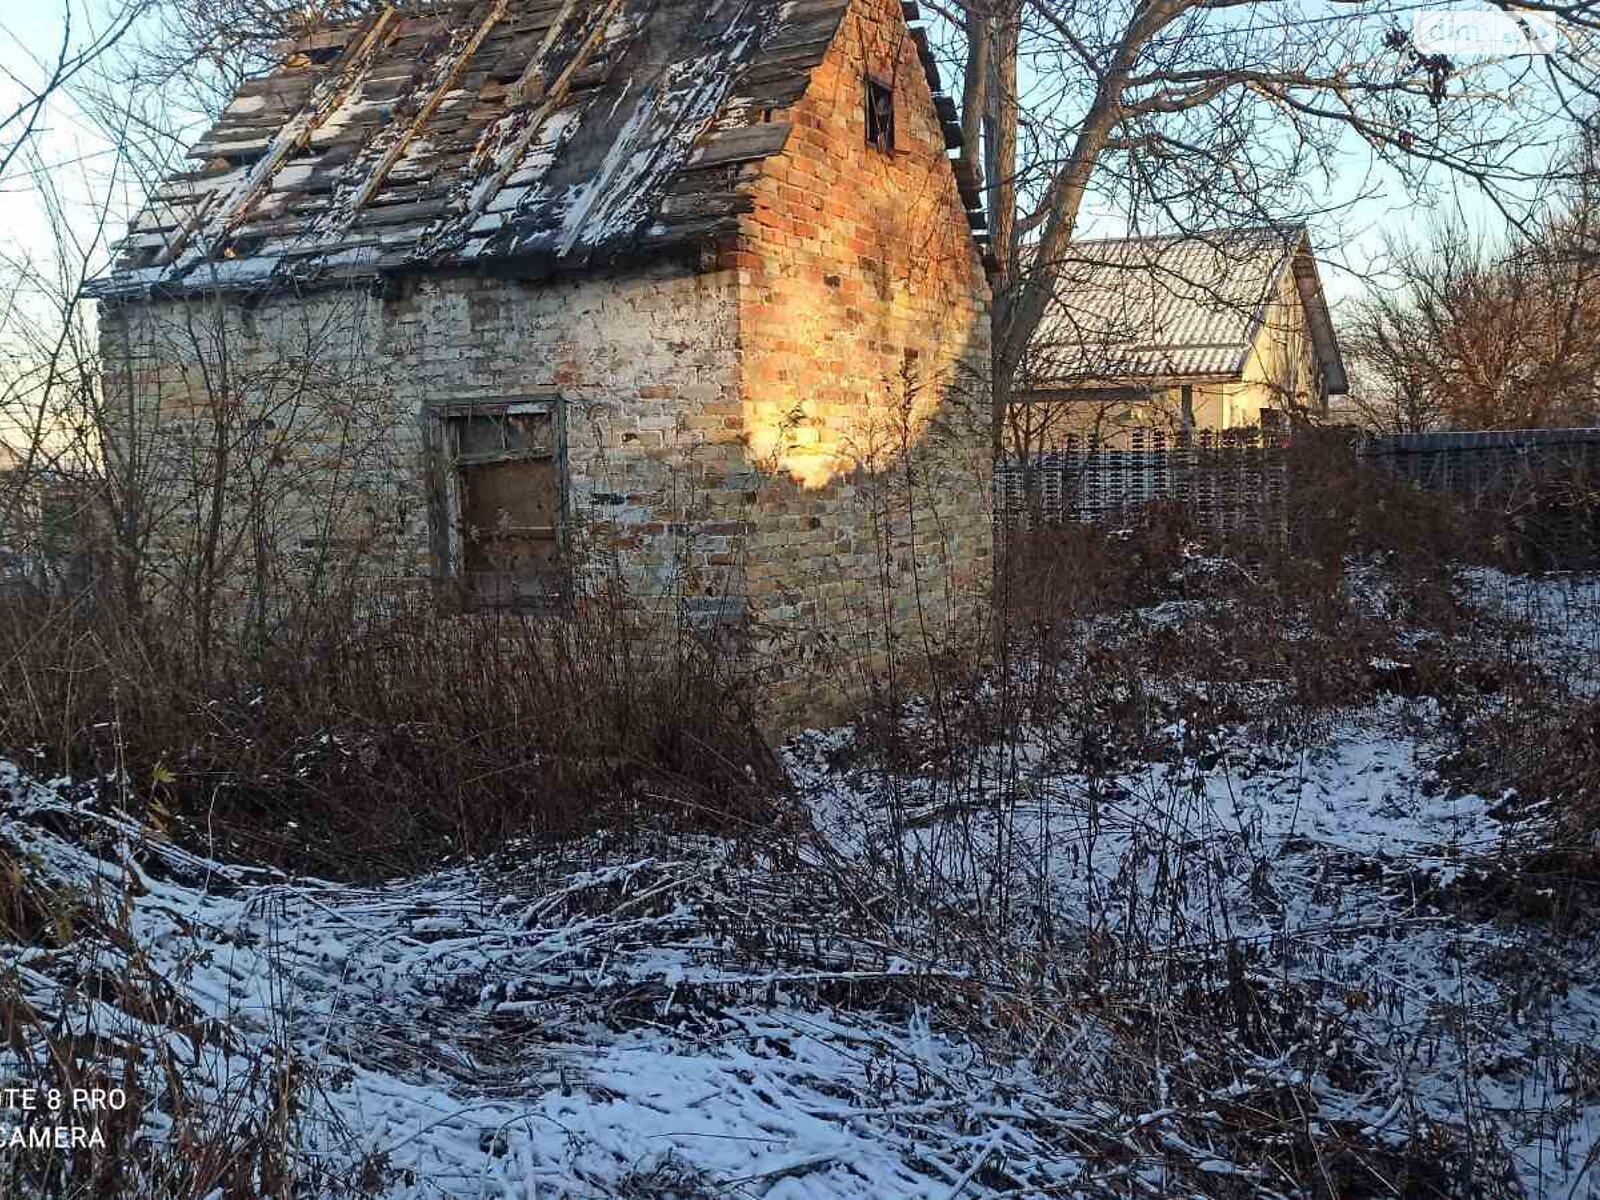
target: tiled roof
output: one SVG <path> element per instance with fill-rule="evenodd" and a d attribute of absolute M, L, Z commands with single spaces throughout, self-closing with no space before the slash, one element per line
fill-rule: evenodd
<path fill-rule="evenodd" d="M 1289 270 L 1294 272 L 1330 390 L 1344 391 L 1345 377 L 1304 228 L 1267 227 L 1168 237 L 1074 242 L 1060 270 L 1054 301 L 1036 333 L 1024 371 L 1030 387 L 1063 387 L 1238 376 L 1268 315 L 1267 305 Z"/>
<path fill-rule="evenodd" d="M 417 264 L 465 264 L 505 258 L 561 270 L 713 239 L 728 231 L 751 202 L 743 190 L 759 161 L 781 149 L 789 131 L 780 112 L 802 95 L 839 26 L 847 0 L 413 0 L 295 43 L 275 70 L 243 85 L 214 128 L 189 153 L 197 168 L 171 178 L 151 199 L 120 246 L 115 269 L 92 289 L 106 295 L 371 276 Z M 937 90 L 936 74 L 922 29 L 912 37 Z"/>

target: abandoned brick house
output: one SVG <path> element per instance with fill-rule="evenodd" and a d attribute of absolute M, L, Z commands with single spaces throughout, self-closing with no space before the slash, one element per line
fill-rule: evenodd
<path fill-rule="evenodd" d="M 1294 414 L 1326 415 L 1330 395 L 1347 391 L 1346 375 L 1310 241 L 1304 226 L 1226 229 L 1175 236 L 1082 241 L 1071 246 L 1071 260 L 1062 264 L 1054 300 L 1038 331 L 1019 396 L 1035 449 L 1057 449 L 1070 438 L 1107 437 L 1127 429 L 1214 431 L 1286 422 Z"/>
<path fill-rule="evenodd" d="M 190 157 L 198 164 L 153 195 L 98 285 L 115 465 L 142 471 L 155 555 L 225 574 L 216 560 L 275 564 L 261 578 L 290 578 L 294 564 L 331 546 L 360 551 L 395 579 L 454 577 L 471 601 L 496 605 L 547 595 L 575 540 L 604 552 L 641 592 L 791 630 L 883 614 L 881 590 L 893 593 L 893 624 L 952 613 L 990 570 L 987 417 L 972 382 L 987 376 L 988 328 L 977 184 L 951 162 L 960 133 L 912 4 L 896 0 L 481 0 L 383 7 L 361 22 L 301 38 L 270 73 L 247 82 Z"/>

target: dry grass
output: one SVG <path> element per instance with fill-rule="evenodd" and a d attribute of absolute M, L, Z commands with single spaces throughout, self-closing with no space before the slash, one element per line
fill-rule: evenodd
<path fill-rule="evenodd" d="M 1565 929 L 1588 922 L 1600 893 L 1600 699 L 1592 696 L 1574 700 L 1535 691 L 1516 695 L 1510 702 L 1488 709 L 1457 711 L 1458 748 L 1448 762 L 1450 777 L 1463 787 L 1503 798 L 1502 808 L 1509 820 L 1533 815 L 1549 830 L 1530 851 L 1513 879 L 1483 882 L 1485 895 Z"/>
<path fill-rule="evenodd" d="M 76 895 L 68 887 L 41 887 L 8 847 L 0 850 L 0 945 L 31 947 L 27 961 L 8 964 L 0 974 L 0 1039 L 8 1048 L 12 1068 L 0 1083 L 34 1093 L 39 1108 L 18 1126 L 75 1129 L 86 1140 L 69 1148 L 8 1150 L 0 1160 L 0 1197 L 4 1200 L 179 1200 L 285 1200 L 309 1194 L 345 1200 L 378 1194 L 382 1175 L 358 1170 L 348 1178 L 331 1178 L 300 1161 L 297 1130 L 307 1086 L 301 1066 L 285 1044 L 251 1048 L 231 1023 L 215 1020 L 192 1005 L 175 981 L 154 968 L 126 922 L 141 887 L 132 872 L 98 896 Z M 76 986 L 50 990 L 58 999 L 52 1008 L 33 1002 L 47 962 Z M 67 1099 L 80 1090 L 108 1098 L 86 1106 Z M 160 1137 L 151 1137 L 151 1115 L 159 1114 Z M 52 1093 L 64 1099 L 47 1109 Z"/>
<path fill-rule="evenodd" d="M 657 820 L 732 833 L 766 820 L 783 780 L 752 715 L 756 707 L 728 652 L 687 629 L 647 633 L 637 610 L 620 597 L 601 598 L 558 620 L 516 614 L 452 618 L 422 595 L 366 617 L 309 620 L 269 647 L 242 647 L 202 669 L 153 622 L 141 629 L 107 609 L 86 609 L 35 596 L 16 596 L 0 612 L 0 752 L 35 769 L 110 781 L 127 805 L 174 835 L 202 839 L 209 850 L 348 878 L 410 871 L 449 855 L 485 853 L 517 833 L 577 833 L 598 826 Z"/>

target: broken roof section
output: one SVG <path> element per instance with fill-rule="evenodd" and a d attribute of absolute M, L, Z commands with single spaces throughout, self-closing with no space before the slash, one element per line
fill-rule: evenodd
<path fill-rule="evenodd" d="M 362 278 L 419 266 L 516 261 L 531 270 L 579 268 L 674 245 L 708 242 L 734 229 L 757 163 L 782 149 L 790 128 L 775 117 L 802 95 L 838 28 L 848 0 L 444 0 L 380 8 L 364 20 L 297 41 L 276 69 L 243 85 L 214 128 L 190 152 L 198 167 L 170 179 L 151 199 L 119 246 L 114 270 L 90 288 L 102 297 Z M 937 75 L 920 30 L 912 33 L 936 91 Z"/>
<path fill-rule="evenodd" d="M 1272 315 L 1271 302 L 1292 272 L 1318 362 L 1330 392 L 1347 391 L 1346 376 L 1307 231 L 1303 226 L 1228 229 L 1172 236 L 1074 242 L 1060 270 L 1053 301 L 1036 333 L 1027 368 L 1031 388 L 1165 383 L 1193 379 L 1225 380 L 1239 377 Z"/>

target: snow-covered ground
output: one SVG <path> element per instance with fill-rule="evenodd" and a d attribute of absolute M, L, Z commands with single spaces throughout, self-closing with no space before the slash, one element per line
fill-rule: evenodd
<path fill-rule="evenodd" d="M 1462 582 L 1469 597 L 1479 608 L 1500 619 L 1505 641 L 1503 652 L 1521 661 L 1538 663 L 1560 683 L 1586 695 L 1600 690 L 1600 587 L 1592 574 L 1559 572 L 1532 576 L 1511 574 L 1482 567 L 1464 570 Z"/>
<path fill-rule="evenodd" d="M 1536 920 L 1499 919 L 1487 883 L 1503 875 L 1521 840 L 1535 841 L 1539 830 L 1504 826 L 1482 796 L 1453 794 L 1433 769 L 1436 702 L 1393 698 L 1341 717 L 1319 747 L 1289 755 L 1237 733 L 1208 767 L 1185 755 L 1092 782 L 1024 761 L 1017 804 L 966 813 L 959 839 L 943 824 L 917 820 L 921 797 L 906 789 L 915 857 L 953 879 L 989 877 L 987 865 L 971 868 L 1002 845 L 1028 890 L 1029 909 L 1076 917 L 1076 925 L 1058 936 L 1066 956 L 1110 944 L 1113 960 L 1101 969 L 1106 996 L 1145 995 L 1156 1012 L 1181 1011 L 1190 979 L 1219 982 L 1231 953 L 1256 997 L 1217 1027 L 1236 1042 L 1218 1057 L 1214 1048 L 1185 1045 L 1177 1027 L 1169 1049 L 1177 1060 L 1199 1053 L 1249 1070 L 1228 1087 L 1268 1089 L 1292 1081 L 1307 1091 L 1307 1120 L 1331 1130 L 1342 1122 L 1398 1150 L 1433 1123 L 1476 1132 L 1485 1173 L 1501 1152 L 1511 1158 L 1525 1195 L 1544 1197 L 1600 1196 L 1600 951 L 1592 925 L 1584 939 L 1557 939 Z M 821 764 L 838 755 L 821 737 L 811 745 L 812 786 L 827 797 L 825 827 L 868 857 L 889 855 L 893 832 L 868 814 L 882 785 L 845 786 Z M 1104 1047 L 1093 1044 L 1070 1071 L 1094 1079 Z M 1291 1189 L 1264 1171 L 1259 1180 L 1277 1192 Z M 1498 1194 L 1486 1177 L 1475 1194 Z M 1241 1172 L 1262 1166 L 1235 1156 Z"/>
<path fill-rule="evenodd" d="M 973 1041 L 931 1027 L 927 1012 L 894 999 L 894 984 L 926 968 L 901 958 L 869 923 L 852 920 L 827 871 L 742 860 L 733 844 L 674 838 L 671 857 L 637 856 L 638 846 L 569 846 L 564 862 L 512 853 L 494 862 L 373 889 L 267 881 L 183 854 L 122 821 L 9 772 L 0 838 L 33 861 L 38 878 L 121 899 L 134 879 L 127 931 L 195 1011 L 184 1023 L 222 1022 L 230 1034 L 199 1051 L 113 1005 L 97 1004 L 74 1020 L 143 1045 L 168 1044 L 221 1097 L 245 1085 L 249 1051 L 284 1043 L 307 1065 L 307 1153 L 345 1169 L 364 1160 L 379 1164 L 393 1195 L 431 1198 L 636 1195 L 947 1196 L 986 1154 L 1020 1153 L 1041 1187 L 1076 1168 L 1061 1139 L 1072 1118 L 1022 1064 L 975 1065 Z M 24 992 L 41 1012 L 56 1013 L 70 955 L 35 948 L 17 953 Z M 170 1118 L 154 1108 L 146 1114 L 149 1137 L 171 1138 Z M 117 951 L 102 944 L 97 952 L 115 966 Z"/>
<path fill-rule="evenodd" d="M 5 947 L 20 993 L 52 1021 L 168 1053 L 218 1111 L 266 1102 L 251 1062 L 297 1063 L 300 1159 L 322 1171 L 319 1195 L 358 1173 L 400 1198 L 581 1197 L 963 1198 L 1086 1195 L 1385 1195 L 1377 1176 L 1409 1156 L 1419 1193 L 1600 1197 L 1600 942 L 1593 919 L 1565 928 L 1507 904 L 1499 880 L 1540 833 L 1536 816 L 1508 826 L 1493 799 L 1455 792 L 1438 774 L 1440 706 L 1391 696 L 1322 723 L 1310 743 L 1238 727 L 1197 738 L 1175 723 L 1167 752 L 1086 776 L 1044 728 L 960 763 L 888 769 L 842 729 L 799 736 L 784 754 L 816 833 L 784 847 L 663 834 L 511 849 L 494 859 L 376 888 L 294 879 L 194 856 L 83 791 L 0 767 L 0 848 L 38 884 L 74 889 L 98 912 L 66 947 Z M 1577 630 L 1553 650 L 1574 682 L 1592 674 L 1597 587 L 1530 585 L 1481 576 L 1473 585 Z M 153 1100 L 142 1109 L 143 1136 L 163 1145 L 179 1117 Z M 148 1005 L 85 982 L 119 975 L 147 980 Z M 0 1050 L 0 1086 L 19 1072 L 16 1050 Z"/>

